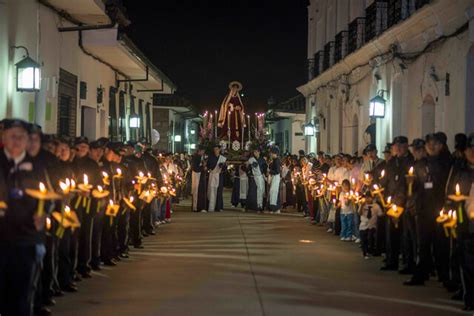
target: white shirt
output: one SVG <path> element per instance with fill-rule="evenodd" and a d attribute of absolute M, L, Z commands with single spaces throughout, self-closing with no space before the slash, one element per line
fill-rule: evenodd
<path fill-rule="evenodd" d="M 364 230 L 376 228 L 377 224 L 377 218 L 383 216 L 383 213 L 380 207 L 377 203 L 372 203 L 374 204 L 368 204 L 364 205 L 361 211 L 360 222 L 359 230 Z M 371 207 L 371 217 L 369 220 L 368 215 L 369 207 Z"/>
<path fill-rule="evenodd" d="M 328 171 L 327 178 L 331 181 L 337 181 L 335 176 L 335 172 L 337 168 L 338 167 L 333 166 L 331 167 L 330 167 Z"/>
<path fill-rule="evenodd" d="M 343 180 L 347 180 L 346 179 L 350 181 L 350 172 L 344 167 L 340 167 L 335 170 L 335 181 L 336 181 L 340 184 L 342 184 Z"/>
<path fill-rule="evenodd" d="M 339 195 L 339 199 L 341 203 L 341 214 L 353 214 L 355 211 L 355 205 L 352 200 L 351 201 L 347 195 L 347 192 L 341 192 Z"/>
<path fill-rule="evenodd" d="M 26 155 L 26 151 L 25 151 L 21 153 L 17 158 L 13 159 L 15 165 L 15 169 L 16 169 L 19 163 L 24 160 L 24 159 Z M 8 161 L 12 160 L 12 158 L 10 154 L 9 154 L 5 148 L 4 149 L 4 153 Z"/>

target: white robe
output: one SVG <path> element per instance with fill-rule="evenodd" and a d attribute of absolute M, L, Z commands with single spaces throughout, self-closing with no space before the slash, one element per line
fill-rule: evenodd
<path fill-rule="evenodd" d="M 258 161 L 253 157 L 252 157 L 248 160 L 248 164 L 252 167 L 252 171 L 257 188 L 257 207 L 262 208 L 263 206 L 263 197 L 265 190 L 265 181 L 263 176 L 258 165 Z M 257 163 L 256 167 L 252 166 L 253 162 Z"/>
<path fill-rule="evenodd" d="M 245 171 L 240 170 L 239 173 L 240 182 L 240 186 L 239 199 L 241 200 L 245 200 L 247 199 L 248 189 L 248 177 Z"/>
<path fill-rule="evenodd" d="M 220 175 L 222 168 L 218 166 L 220 165 L 218 164 L 225 163 L 226 159 L 227 158 L 221 155 L 220 155 L 218 159 L 217 163 L 214 169 L 211 170 L 209 174 L 208 192 L 209 206 L 208 211 L 210 212 L 214 212 L 215 210 L 216 203 L 217 197 L 217 192 L 219 185 L 219 181 Z"/>
<path fill-rule="evenodd" d="M 271 180 L 269 194 L 269 205 L 273 205 L 276 206 L 278 201 L 278 197 L 280 188 L 280 174 L 276 174 L 271 176 Z"/>

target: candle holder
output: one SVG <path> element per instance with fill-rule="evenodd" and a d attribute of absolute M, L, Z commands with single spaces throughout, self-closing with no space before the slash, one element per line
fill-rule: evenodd
<path fill-rule="evenodd" d="M 114 201 L 113 200 L 109 200 L 109 204 L 107 206 L 106 210 L 105 215 L 110 217 L 110 225 L 114 224 L 113 223 L 113 219 L 118 215 L 119 209 L 119 205 L 114 203 Z"/>
<path fill-rule="evenodd" d="M 102 180 L 104 185 L 110 185 L 110 180 L 109 176 L 107 172 L 103 171 L 102 174 Z"/>
<path fill-rule="evenodd" d="M 376 184 L 373 185 L 373 190 L 371 192 L 372 196 L 378 196 L 381 202 L 383 207 L 387 207 L 387 203 L 386 205 L 384 197 L 382 193 L 384 190 L 384 189 L 380 187 Z"/>
<path fill-rule="evenodd" d="M 92 191 L 92 195 L 94 198 L 101 199 L 106 197 L 109 196 L 110 192 L 108 190 L 104 190 L 101 185 L 97 186 L 97 189 L 95 189 Z"/>
<path fill-rule="evenodd" d="M 124 196 L 123 200 L 124 202 L 127 206 L 129 208 L 133 211 L 137 210 L 136 209 L 135 205 L 133 204 L 134 198 L 132 195 L 130 198 L 125 198 Z"/>
<path fill-rule="evenodd" d="M 8 206 L 6 202 L 2 201 L 0 201 L 0 209 L 4 209 L 8 208 Z"/>
<path fill-rule="evenodd" d="M 113 176 L 114 179 L 119 179 L 123 178 L 123 174 L 121 169 L 119 168 L 116 169 L 116 174 L 114 175 Z"/>
<path fill-rule="evenodd" d="M 450 236 L 456 239 L 457 237 L 456 229 L 458 220 L 457 221 L 457 216 L 456 211 L 450 210 L 448 213 L 448 219 L 447 221 L 443 223 L 443 227 L 448 238 Z"/>
<path fill-rule="evenodd" d="M 39 188 L 38 190 L 32 189 L 26 189 L 25 191 L 27 195 L 33 198 L 38 200 L 38 204 L 36 214 L 40 217 L 44 215 L 44 207 L 45 201 L 60 200 L 61 196 L 53 191 L 48 191 L 45 186 L 41 181 L 39 184 Z"/>
<path fill-rule="evenodd" d="M 140 194 L 139 199 L 143 200 L 144 202 L 148 204 L 152 201 L 154 197 L 149 190 L 145 190 Z"/>
<path fill-rule="evenodd" d="M 88 175 L 84 174 L 83 179 L 83 183 L 82 183 L 78 185 L 79 190 L 85 193 L 89 193 L 93 187 L 94 186 L 89 183 Z"/>
<path fill-rule="evenodd" d="M 388 216 L 395 220 L 395 226 L 398 227 L 398 221 L 405 209 L 394 204 L 388 209 L 387 213 L 387 217 Z"/>
<path fill-rule="evenodd" d="M 463 223 L 463 202 L 468 199 L 468 196 L 466 196 L 462 194 L 461 193 L 459 184 L 456 184 L 455 190 L 455 194 L 448 195 L 448 199 L 457 203 L 457 210 L 460 224 L 461 223 Z"/>

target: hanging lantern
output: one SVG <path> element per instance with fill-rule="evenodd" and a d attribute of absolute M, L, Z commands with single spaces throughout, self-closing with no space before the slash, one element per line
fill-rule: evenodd
<path fill-rule="evenodd" d="M 304 135 L 307 136 L 314 136 L 315 130 L 315 129 L 314 125 L 310 122 L 309 122 L 305 125 L 304 126 Z"/>
<path fill-rule="evenodd" d="M 385 116 L 385 109 L 386 101 L 383 97 L 383 90 L 381 90 L 382 92 L 382 96 L 378 94 L 370 100 L 369 107 L 369 114 L 370 118 L 384 118 Z"/>
<path fill-rule="evenodd" d="M 134 128 L 136 129 L 140 128 L 140 118 L 138 114 L 134 113 L 129 116 L 129 126 L 130 128 Z"/>
<path fill-rule="evenodd" d="M 22 46 L 15 46 L 12 48 L 23 48 L 26 52 L 26 56 L 22 60 L 15 64 L 16 69 L 17 81 L 17 91 L 24 92 L 36 92 L 40 90 L 40 64 L 39 64 L 31 58 L 29 56 L 28 50 Z"/>

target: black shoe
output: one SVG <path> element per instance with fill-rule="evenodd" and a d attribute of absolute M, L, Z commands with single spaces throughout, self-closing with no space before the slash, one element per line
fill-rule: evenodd
<path fill-rule="evenodd" d="M 61 297 L 65 295 L 65 293 L 61 290 L 57 290 L 56 292 L 55 290 L 54 296 L 57 297 Z"/>
<path fill-rule="evenodd" d="M 381 267 L 380 270 L 383 271 L 397 271 L 398 269 L 398 267 L 394 265 L 385 265 Z"/>
<path fill-rule="evenodd" d="M 78 288 L 75 286 L 71 284 L 70 284 L 66 286 L 61 288 L 64 292 L 74 293 L 78 291 Z"/>
<path fill-rule="evenodd" d="M 46 299 L 45 299 L 43 303 L 44 303 L 45 306 L 52 306 L 56 305 L 56 301 L 52 298 L 48 298 Z"/>
<path fill-rule="evenodd" d="M 109 266 L 115 266 L 117 265 L 113 259 L 108 260 L 104 261 L 104 265 Z"/>
<path fill-rule="evenodd" d="M 142 232 L 142 236 L 144 237 L 148 237 L 149 236 L 146 232 Z"/>
<path fill-rule="evenodd" d="M 38 309 L 36 309 L 34 310 L 34 314 L 37 316 L 48 316 L 52 314 L 50 309 L 49 309 L 46 307 L 42 307 Z"/>
<path fill-rule="evenodd" d="M 144 249 L 144 246 L 142 245 L 134 245 L 134 248 L 137 249 Z"/>
<path fill-rule="evenodd" d="M 113 256 L 113 260 L 117 262 L 120 262 L 121 260 L 120 256 L 118 255 L 114 257 Z"/>
<path fill-rule="evenodd" d="M 100 266 L 101 265 L 91 265 L 92 270 L 95 271 L 101 271 L 102 270 Z"/>
<path fill-rule="evenodd" d="M 84 279 L 88 279 L 92 277 L 93 276 L 89 273 L 91 272 L 83 272 L 85 273 L 81 273 L 81 277 Z"/>
<path fill-rule="evenodd" d="M 129 255 L 126 253 L 122 253 L 119 255 L 121 258 L 125 258 L 125 259 L 129 258 Z"/>
<path fill-rule="evenodd" d="M 82 278 L 81 277 L 77 272 L 74 276 L 73 280 L 77 282 L 83 281 L 82 280 Z"/>
<path fill-rule="evenodd" d="M 420 279 L 414 277 L 404 282 L 403 285 L 408 286 L 424 286 L 424 281 Z"/>
<path fill-rule="evenodd" d="M 451 300 L 460 301 L 464 300 L 463 299 L 463 292 L 464 291 L 460 290 L 454 294 L 451 298 Z"/>
<path fill-rule="evenodd" d="M 147 231 L 147 234 L 151 235 L 155 235 L 157 234 L 153 231 L 149 231 L 148 233 Z"/>
<path fill-rule="evenodd" d="M 406 267 L 398 271 L 398 273 L 404 275 L 408 275 L 413 274 L 413 269 Z"/>

